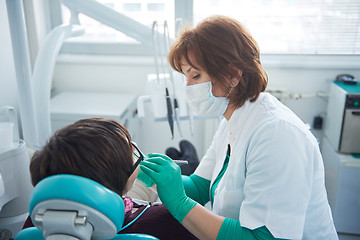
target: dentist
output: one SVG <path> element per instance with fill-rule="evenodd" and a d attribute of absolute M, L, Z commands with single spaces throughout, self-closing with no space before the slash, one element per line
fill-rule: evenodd
<path fill-rule="evenodd" d="M 138 178 L 150 187 L 155 182 L 160 199 L 173 216 L 194 235 L 201 239 L 338 239 L 327 198 L 324 182 L 324 168 L 317 141 L 302 121 L 290 110 L 269 94 L 264 93 L 268 79 L 260 61 L 259 49 L 255 41 L 245 28 L 236 20 L 223 16 L 216 16 L 206 19 L 194 28 L 185 30 L 172 46 L 168 58 L 172 67 L 186 76 L 186 98 L 190 106 L 200 115 L 209 116 L 220 115 L 224 116 L 210 146 L 195 172 L 189 176 L 181 176 L 180 169 L 168 156 L 157 154 L 149 154 L 149 158 L 142 161 Z M 202 206 L 210 201 L 211 211 Z"/>

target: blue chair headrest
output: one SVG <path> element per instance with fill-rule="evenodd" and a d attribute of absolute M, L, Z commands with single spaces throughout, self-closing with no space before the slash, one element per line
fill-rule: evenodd
<path fill-rule="evenodd" d="M 44 240 L 43 233 L 36 228 L 35 227 L 31 227 L 31 228 L 24 229 L 18 233 L 16 237 L 15 236 L 15 240 Z M 118 234 L 113 238 L 109 240 L 160 240 L 157 238 L 149 235 L 143 234 Z"/>
<path fill-rule="evenodd" d="M 47 200 L 59 199 L 60 200 L 67 200 L 86 205 L 102 213 L 114 223 L 119 232 L 123 224 L 125 211 L 123 199 L 119 195 L 100 184 L 90 179 L 79 176 L 64 174 L 60 174 L 45 178 L 36 185 L 30 200 L 29 209 L 30 216 L 33 216 L 33 211 L 37 204 Z"/>
<path fill-rule="evenodd" d="M 34 224 L 36 227 L 25 229 L 19 232 L 14 240 L 42 240 L 50 236 L 60 239 L 63 237 L 73 236 L 82 239 L 104 239 L 121 240 L 125 239 L 140 240 L 158 240 L 157 238 L 144 234 L 117 234 L 122 227 L 125 213 L 123 199 L 117 194 L 98 183 L 92 180 L 83 177 L 72 175 L 62 174 L 45 178 L 36 185 L 30 200 L 29 208 L 29 212 Z M 75 216 L 86 222 L 80 222 L 81 227 L 74 222 Z M 86 216 L 86 218 L 81 217 Z"/>

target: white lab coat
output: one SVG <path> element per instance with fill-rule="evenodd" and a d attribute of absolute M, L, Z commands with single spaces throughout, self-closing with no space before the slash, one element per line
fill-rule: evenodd
<path fill-rule="evenodd" d="M 210 147 L 196 169 L 195 174 L 213 182 L 221 170 L 226 154 L 228 143 L 231 147 L 229 165 L 215 192 L 213 207 L 212 211 L 219 215 L 240 221 L 241 226 L 251 229 L 255 229 L 265 225 L 275 238 L 296 239 L 338 239 L 327 198 L 324 182 L 324 167 L 317 141 L 302 121 L 290 110 L 269 94 L 261 93 L 258 99 L 252 103 L 248 101 L 240 108 L 235 110 L 229 121 L 223 119 Z"/>

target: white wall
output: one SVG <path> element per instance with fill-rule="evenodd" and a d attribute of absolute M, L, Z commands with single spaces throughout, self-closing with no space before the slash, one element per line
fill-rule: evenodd
<path fill-rule="evenodd" d="M 145 85 L 148 73 L 155 73 L 153 59 L 149 57 L 131 57 L 127 56 L 115 57 L 93 56 L 72 56 L 60 55 L 55 68 L 53 82 L 53 90 L 54 94 L 64 91 L 87 91 L 129 93 L 140 95 L 146 94 Z M 264 55 L 262 59 L 263 65 L 269 76 L 268 89 L 284 89 L 288 92 L 307 94 L 314 94 L 319 91 L 328 92 L 329 83 L 339 74 L 350 73 L 360 79 L 360 56 L 272 56 Z M 12 105 L 18 109 L 17 92 L 6 9 L 4 0 L 0 0 L 0 29 L 2 34 L 0 38 L 1 44 L 0 52 L 2 59 L 0 67 L 1 72 L 0 85 L 0 105 Z M 27 24 L 32 34 L 29 38 L 30 42 L 32 61 L 36 56 L 36 52 L 49 28 L 48 24 L 40 24 L 45 18 L 47 0 L 34 0 L 26 3 L 24 7 L 28 7 L 27 20 L 32 19 Z M 149 146 L 149 151 L 163 151 L 168 146 L 176 146 L 180 138 L 175 130 L 175 140 L 171 140 L 168 127 L 166 122 L 147 125 L 153 119 L 149 117 L 143 123 L 144 142 Z M 318 97 L 297 100 L 289 99 L 283 101 L 306 123 L 311 124 L 314 116 L 319 115 L 325 116 L 327 105 L 326 99 Z M 196 121 L 204 130 L 199 130 L 193 138 L 199 150 L 201 156 L 210 143 L 217 121 Z M 321 139 L 322 131 L 313 131 L 316 137 Z M 151 140 L 154 136 L 158 137 L 158 144 Z M 40 25 L 35 28 L 35 24 Z M 189 124 L 184 121 L 184 125 Z M 186 138 L 191 138 L 187 134 Z"/>
<path fill-rule="evenodd" d="M 96 57 L 84 56 L 80 57 L 60 56 L 54 75 L 54 88 L 56 92 L 76 90 L 89 91 L 114 92 L 123 93 L 128 92 L 140 95 L 146 94 L 145 85 L 147 74 L 155 72 L 152 59 L 148 57 Z M 265 56 L 261 58 L 269 77 L 268 88 L 273 89 L 285 89 L 288 93 L 315 94 L 320 91 L 327 92 L 331 81 L 335 79 L 336 75 L 344 73 L 350 73 L 360 79 L 360 65 L 359 57 L 345 56 L 336 56 L 315 57 L 307 56 Z M 176 146 L 181 139 L 175 130 L 175 139 L 171 140 L 168 126 L 166 122 L 151 124 L 153 118 L 149 116 L 143 123 L 143 140 L 142 147 L 151 152 L 163 152 L 167 146 Z M 312 124 L 314 116 L 318 115 L 325 116 L 327 107 L 327 100 L 320 97 L 315 97 L 296 100 L 288 99 L 283 102 L 289 107 L 306 123 Z M 188 132 L 185 138 L 193 140 L 201 156 L 211 142 L 214 129 L 219 122 L 215 120 L 205 121 L 199 120 L 195 122 L 200 129 L 192 139 Z M 322 131 L 313 130 L 314 135 L 321 141 Z M 188 122 L 183 121 L 184 128 L 189 129 Z"/>
<path fill-rule="evenodd" d="M 154 66 L 152 57 L 120 57 L 60 56 L 54 72 L 53 87 L 54 93 L 73 90 L 127 93 L 132 93 L 140 95 L 145 94 L 145 82 L 149 73 L 154 73 Z M 327 92 L 330 81 L 334 79 L 337 74 L 350 73 L 360 79 L 360 58 L 356 56 L 341 56 L 337 57 L 329 56 L 316 57 L 306 56 L 262 56 L 262 62 L 269 76 L 269 88 L 284 89 L 290 92 L 305 94 L 314 94 L 319 91 Z M 0 107 L 6 105 L 14 106 L 19 113 L 16 81 L 5 0 L 0 0 L 0 30 L 1 34 L 0 41 L 0 54 L 1 58 L 0 71 L 1 75 L 0 82 Z M 47 0 L 24 1 L 27 8 L 27 25 L 30 36 L 31 58 L 34 63 L 38 48 L 49 29 L 48 23 L 43 23 L 46 18 Z M 319 115 L 326 116 L 327 100 L 318 97 L 296 100 L 288 99 L 284 101 L 304 122 L 311 124 L 314 116 Z M 179 137 L 171 141 L 166 123 L 157 123 L 151 127 L 144 123 L 145 143 L 155 134 L 162 139 L 161 147 L 155 147 L 155 143 L 147 144 L 157 151 L 163 151 L 165 145 L 177 145 Z M 197 145 L 201 155 L 210 143 L 214 128 L 218 121 L 196 122 L 205 127 L 195 138 L 202 143 Z M 316 136 L 321 139 L 322 131 L 313 131 Z M 151 117 L 145 121 L 151 121 Z"/>
<path fill-rule="evenodd" d="M 340 74 L 346 73 L 354 75 L 358 79 L 360 79 L 360 56 L 271 56 L 273 57 L 264 56 L 264 67 L 268 74 L 269 80 L 268 89 L 284 89 L 289 93 L 299 93 L 305 95 L 315 95 L 320 92 L 324 93 L 328 93 L 331 81 L 335 80 L 336 76 Z M 312 125 L 314 116 L 319 115 L 325 118 L 327 109 L 327 98 L 319 97 L 312 97 L 310 98 L 302 98 L 298 100 L 294 99 L 286 99 L 282 102 L 291 109 L 306 123 Z M 313 133 L 320 141 L 322 137 L 323 131 L 311 129 Z"/>
<path fill-rule="evenodd" d="M 145 82 L 149 73 L 155 73 L 152 57 L 92 57 L 86 56 L 78 57 L 60 56 L 55 69 L 53 84 L 55 92 L 75 90 L 125 93 L 128 92 L 140 95 L 145 94 Z M 263 64 L 269 76 L 269 88 L 285 89 L 290 92 L 307 94 L 311 94 L 320 91 L 327 92 L 330 83 L 338 73 L 350 73 L 360 79 L 360 69 L 358 57 L 332 57 L 324 58 L 294 57 L 286 58 L 277 56 L 269 57 L 262 57 Z M 11 44 L 5 0 L 0 0 L 0 30 L 2 34 L 0 38 L 0 55 L 2 59 L 0 66 L 0 106 L 10 105 L 15 107 L 18 111 L 18 96 Z M 167 123 L 157 123 L 150 128 L 144 123 L 146 131 L 144 139 L 147 143 L 145 147 L 152 151 L 163 152 L 167 146 L 176 146 L 180 138 L 175 130 L 175 140 L 171 140 Z M 322 98 L 316 97 L 307 99 L 294 100 L 288 99 L 284 103 L 288 106 L 305 122 L 311 124 L 314 116 L 319 115 L 325 116 L 327 105 L 327 101 Z M 191 138 L 189 134 L 184 137 L 198 141 L 204 140 L 196 145 L 202 155 L 210 143 L 216 121 L 197 122 L 201 126 L 209 126 Z M 147 141 L 154 135 L 159 136 L 158 144 Z M 322 131 L 313 131 L 316 136 L 321 139 Z M 183 128 L 188 128 L 188 124 L 185 120 Z M 145 121 L 152 121 L 151 117 Z"/>
<path fill-rule="evenodd" d="M 124 93 L 131 93 L 139 96 L 146 95 L 146 88 L 147 74 L 155 74 L 154 62 L 152 57 L 129 57 L 79 56 L 60 55 L 54 72 L 53 89 L 54 94 L 65 91 L 107 92 Z M 203 140 L 204 136 L 203 121 L 199 120 L 195 121 L 195 132 L 194 136 L 191 135 L 189 121 L 181 121 L 182 129 L 184 133 L 184 138 L 180 137 L 177 126 L 174 126 L 174 139 L 172 139 L 169 126 L 167 122 L 158 122 L 154 123 L 154 118 L 150 111 L 151 105 L 146 103 L 147 109 L 146 114 L 146 118 L 140 121 L 141 138 L 137 140 L 137 143 L 142 150 L 147 153 L 152 152 L 164 153 L 167 147 L 172 146 L 178 148 L 179 141 L 185 138 L 195 144 L 200 156 L 203 154 L 209 142 Z"/>
<path fill-rule="evenodd" d="M 102 56 L 78 56 L 60 55 L 54 71 L 54 76 L 53 85 L 55 92 L 59 92 L 72 90 L 85 91 L 115 92 L 122 93 L 133 93 L 141 95 L 145 92 L 145 82 L 147 78 L 147 74 L 153 72 L 153 62 L 152 58 L 136 57 L 114 57 L 110 56 L 106 57 Z"/>

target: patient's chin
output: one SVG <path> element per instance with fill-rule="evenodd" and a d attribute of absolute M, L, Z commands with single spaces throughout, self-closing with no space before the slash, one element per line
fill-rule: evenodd
<path fill-rule="evenodd" d="M 137 168 L 128 179 L 126 184 L 125 187 L 124 191 L 122 191 L 126 194 L 129 190 L 130 191 L 133 186 L 136 179 L 139 171 L 139 167 L 137 167 Z"/>

